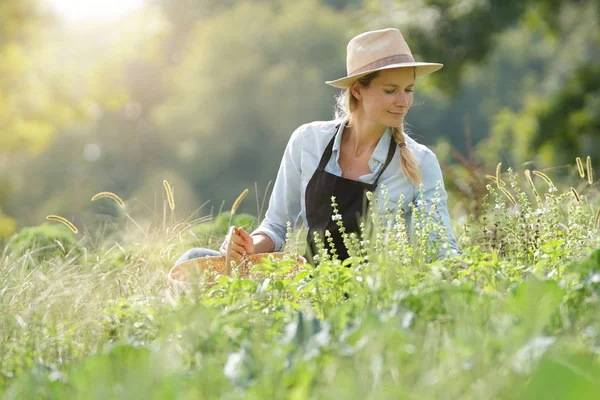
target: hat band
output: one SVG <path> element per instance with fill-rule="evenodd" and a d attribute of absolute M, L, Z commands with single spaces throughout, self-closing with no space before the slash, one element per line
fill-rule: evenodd
<path fill-rule="evenodd" d="M 380 68 L 389 65 L 401 63 L 406 63 L 415 62 L 412 56 L 408 54 L 399 54 L 379 59 L 364 66 L 355 70 L 347 75 L 350 76 L 364 72 Z"/>

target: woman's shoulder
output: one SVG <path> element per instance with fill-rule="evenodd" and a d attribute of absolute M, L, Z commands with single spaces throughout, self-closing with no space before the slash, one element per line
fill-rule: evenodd
<path fill-rule="evenodd" d="M 432 150 L 426 146 L 418 142 L 411 137 L 404 133 L 405 139 L 406 145 L 407 143 L 407 148 L 411 151 L 418 165 L 420 165 L 435 156 Z"/>
<path fill-rule="evenodd" d="M 314 121 L 304 124 L 297 128 L 298 132 L 303 135 L 321 135 L 334 134 L 335 128 L 340 122 L 333 120 L 327 121 Z"/>
<path fill-rule="evenodd" d="M 302 143 L 314 144 L 314 143 L 322 141 L 327 141 L 334 135 L 336 126 L 339 122 L 332 120 L 330 121 L 313 121 L 300 126 L 292 133 L 292 138 Z"/>

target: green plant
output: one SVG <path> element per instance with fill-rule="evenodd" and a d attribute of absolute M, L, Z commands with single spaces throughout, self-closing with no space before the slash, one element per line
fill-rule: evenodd
<path fill-rule="evenodd" d="M 8 239 L 6 249 L 9 254 L 16 257 L 20 257 L 26 255 L 37 262 L 50 259 L 57 256 L 80 256 L 83 252 L 83 247 L 79 241 L 69 229 L 63 226 L 44 223 L 42 225 L 23 228 Z"/>

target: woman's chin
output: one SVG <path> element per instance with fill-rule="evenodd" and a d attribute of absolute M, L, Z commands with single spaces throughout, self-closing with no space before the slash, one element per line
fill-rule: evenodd
<path fill-rule="evenodd" d="M 385 125 L 387 126 L 394 127 L 398 127 L 402 125 L 404 117 L 404 115 L 401 115 L 397 116 L 393 115 L 386 118 L 385 117 L 386 122 Z"/>

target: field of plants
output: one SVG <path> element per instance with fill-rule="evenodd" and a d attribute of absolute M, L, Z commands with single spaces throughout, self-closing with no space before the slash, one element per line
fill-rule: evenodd
<path fill-rule="evenodd" d="M 343 265 L 323 250 L 318 263 L 290 277 L 291 261 L 266 262 L 253 268 L 264 273 L 261 279 L 242 279 L 236 274 L 218 277 L 213 285 L 179 296 L 172 292 L 166 275 L 176 259 L 191 246 L 217 247 L 230 222 L 252 225 L 256 220 L 244 215 L 221 215 L 210 222 L 202 218 L 177 220 L 171 207 L 166 207 L 164 222 L 148 228 L 127 217 L 127 202 L 102 233 L 84 231 L 76 234 L 57 221 L 21 230 L 0 247 L 0 398 L 164 399 L 235 399 L 598 399 L 600 386 L 600 197 L 589 160 L 569 184 L 557 188 L 548 175 L 535 171 L 518 174 L 510 170 L 490 177 L 480 216 L 470 216 L 465 225 L 454 228 L 462 252 L 439 259 L 435 256 L 446 249 L 443 236 L 430 245 L 437 229 L 435 202 L 428 207 L 414 206 L 414 233 L 409 239 L 402 214 L 386 216 L 395 224 L 385 225 L 383 215 L 370 215 L 361 238 L 347 237 L 354 256 Z M 296 253 L 302 240 L 290 233 L 288 250 Z M 99 202 L 116 202 L 109 198 L 95 199 Z"/>

